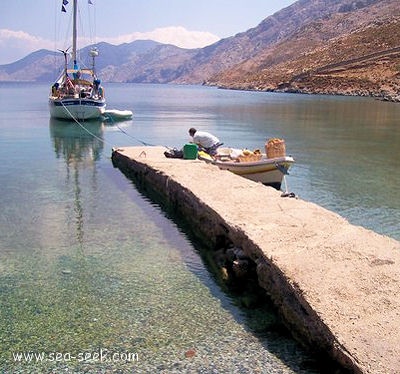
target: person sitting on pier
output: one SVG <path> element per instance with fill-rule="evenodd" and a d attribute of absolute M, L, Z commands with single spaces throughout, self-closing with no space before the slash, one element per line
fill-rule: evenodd
<path fill-rule="evenodd" d="M 207 132 L 203 131 L 199 131 L 194 128 L 190 128 L 189 130 L 189 134 L 193 139 L 193 143 L 197 144 L 200 150 L 203 150 L 210 155 L 214 156 L 217 152 L 218 146 L 219 148 L 222 144 L 223 145 L 217 137 Z"/>

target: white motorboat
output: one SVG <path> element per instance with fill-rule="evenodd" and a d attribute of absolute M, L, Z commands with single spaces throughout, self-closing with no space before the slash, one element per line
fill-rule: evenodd
<path fill-rule="evenodd" d="M 223 148 L 218 150 L 217 156 L 213 157 L 204 152 L 199 152 L 198 158 L 219 167 L 220 169 L 227 170 L 233 173 L 254 181 L 269 185 L 277 189 L 280 189 L 284 175 L 288 174 L 288 171 L 295 162 L 294 158 L 290 156 L 269 157 L 265 154 L 248 152 L 248 151 L 243 154 L 243 151 L 230 148 Z"/>
<path fill-rule="evenodd" d="M 101 81 L 97 78 L 95 70 L 95 59 L 98 55 L 98 51 L 95 47 L 89 52 L 92 59 L 92 66 L 89 68 L 81 68 L 77 60 L 77 16 L 78 0 L 73 0 L 73 22 L 72 45 L 72 67 L 69 67 L 68 55 L 68 49 L 65 51 L 61 51 L 64 55 L 64 68 L 62 74 L 52 86 L 49 98 L 49 102 L 50 114 L 52 118 L 72 120 L 84 120 L 101 118 L 105 110 L 106 104 L 104 89 L 101 84 Z M 65 12 L 64 4 L 69 3 L 64 1 L 62 5 Z"/>

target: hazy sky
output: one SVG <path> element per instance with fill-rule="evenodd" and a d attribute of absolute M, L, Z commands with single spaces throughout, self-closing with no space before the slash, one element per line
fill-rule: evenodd
<path fill-rule="evenodd" d="M 104 41 L 114 44 L 119 44 L 137 39 L 151 39 L 188 48 L 202 47 L 211 44 L 221 38 L 232 36 L 256 26 L 266 17 L 292 4 L 296 0 L 90 0 L 94 5 L 89 5 L 87 0 L 80 0 L 80 16 L 79 27 L 88 39 L 80 41 L 79 48 L 88 43 Z M 31 52 L 43 48 L 52 50 L 66 48 L 71 44 L 69 38 L 71 26 L 72 0 L 66 6 L 67 13 L 61 12 L 62 0 L 0 0 L 0 65 L 16 61 Z"/>

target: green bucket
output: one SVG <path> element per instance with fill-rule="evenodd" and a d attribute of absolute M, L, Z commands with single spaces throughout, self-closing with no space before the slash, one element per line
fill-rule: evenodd
<path fill-rule="evenodd" d="M 186 159 L 192 160 L 197 159 L 198 151 L 197 145 L 196 144 L 188 143 L 189 144 L 185 144 L 183 148 L 183 158 Z"/>

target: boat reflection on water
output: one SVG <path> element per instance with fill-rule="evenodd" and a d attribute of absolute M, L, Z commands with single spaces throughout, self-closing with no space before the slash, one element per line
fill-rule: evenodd
<path fill-rule="evenodd" d="M 74 210 L 76 226 L 76 238 L 81 248 L 83 255 L 84 229 L 84 220 L 80 181 L 80 174 L 86 174 L 89 170 L 93 192 L 95 192 L 97 183 L 97 170 L 96 165 L 102 154 L 104 145 L 103 135 L 104 129 L 104 122 L 100 121 L 89 121 L 80 126 L 75 122 L 64 121 L 51 118 L 49 123 L 50 133 L 57 159 L 64 159 L 66 166 L 66 185 L 71 187 L 74 192 Z"/>
<path fill-rule="evenodd" d="M 103 150 L 104 142 L 103 135 L 105 123 L 104 121 L 87 121 L 82 124 L 84 125 L 78 125 L 76 122 L 59 120 L 51 118 L 49 124 L 51 137 L 53 140 L 54 148 L 57 158 L 64 157 L 68 166 L 72 163 L 92 163 L 98 160 Z"/>

